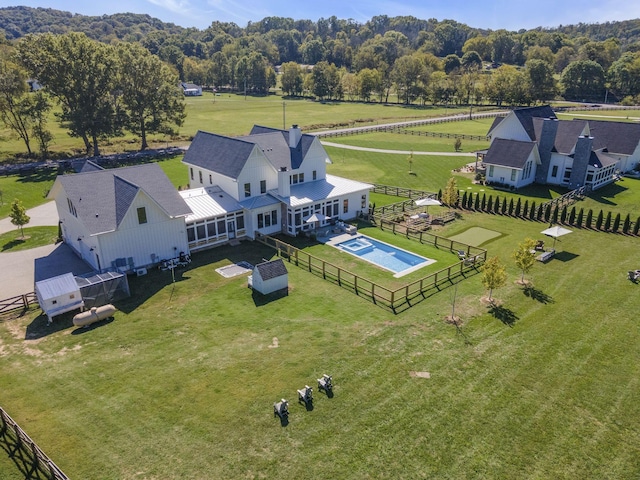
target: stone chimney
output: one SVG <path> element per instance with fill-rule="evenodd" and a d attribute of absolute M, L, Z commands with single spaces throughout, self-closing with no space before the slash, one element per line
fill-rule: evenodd
<path fill-rule="evenodd" d="M 290 173 L 286 167 L 280 167 L 278 174 L 278 194 L 282 197 L 290 197 Z"/>
<path fill-rule="evenodd" d="M 296 126 L 295 123 L 289 131 L 289 144 L 290 148 L 296 148 L 301 138 L 302 133 L 300 129 L 297 124 Z"/>
<path fill-rule="evenodd" d="M 578 138 L 575 148 L 571 174 L 569 181 L 569 188 L 577 188 L 584 185 L 585 180 L 590 158 L 592 153 L 593 137 L 586 135 L 578 137 Z"/>
<path fill-rule="evenodd" d="M 546 183 L 549 169 L 551 156 L 554 145 L 558 127 L 558 120 L 551 118 L 545 118 L 542 123 L 542 127 L 538 141 L 538 147 L 541 163 L 536 170 L 536 182 L 541 183 Z"/>

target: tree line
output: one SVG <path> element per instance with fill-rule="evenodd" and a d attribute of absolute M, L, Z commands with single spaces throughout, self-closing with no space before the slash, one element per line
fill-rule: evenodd
<path fill-rule="evenodd" d="M 46 126 L 48 113 L 56 103 L 59 107 L 58 119 L 71 136 L 83 139 L 87 154 L 100 155 L 99 142 L 109 138 L 123 135 L 126 130 L 140 137 L 140 150 L 148 148 L 147 135 L 153 133 L 174 134 L 185 118 L 185 105 L 177 71 L 137 43 L 122 42 L 112 45 L 91 40 L 85 34 L 72 32 L 61 35 L 49 34 L 30 35 L 0 49 L 0 119 L 23 140 L 29 155 L 33 153 L 33 141 L 37 143 L 41 155 L 46 157 L 52 137 Z M 31 77 L 44 87 L 30 93 L 27 81 Z"/>
<path fill-rule="evenodd" d="M 313 97 L 317 99 L 388 102 L 392 94 L 401 103 L 473 105 L 486 103 L 513 106 L 545 102 L 558 97 L 596 102 L 619 99 L 628 104 L 640 102 L 640 43 L 635 35 L 600 40 L 589 38 L 589 29 L 516 31 L 475 29 L 454 21 L 421 20 L 413 17 L 376 16 L 364 23 L 332 17 L 315 21 L 270 16 L 241 28 L 234 24 L 214 21 L 206 30 L 186 29 L 141 15 L 123 14 L 89 18 L 49 9 L 22 7 L 0 8 L 0 27 L 7 37 L 0 45 L 0 114 L 4 123 L 18 134 L 31 154 L 34 143 L 44 155 L 51 139 L 46 127 L 47 112 L 56 101 L 62 109 L 59 119 L 72 135 L 83 139 L 87 152 L 99 153 L 98 141 L 130 131 L 141 137 L 141 149 L 147 148 L 146 135 L 153 132 L 171 133 L 184 119 L 184 104 L 177 87 L 179 80 L 215 88 L 266 94 L 276 85 L 278 70 L 284 95 Z M 23 80 L 34 78 L 45 87 L 43 92 L 27 96 Z M 614 22 L 598 29 L 616 31 L 618 24 Z"/>
<path fill-rule="evenodd" d="M 494 198 L 492 194 L 474 194 L 464 191 L 462 195 L 458 193 L 455 183 L 450 181 L 445 190 L 438 193 L 438 197 L 446 204 L 453 208 L 464 210 L 509 216 L 528 220 L 554 224 L 561 224 L 578 228 L 583 228 L 606 232 L 638 236 L 640 232 L 640 216 L 634 219 L 628 214 L 624 217 L 619 213 L 614 214 L 610 211 L 605 213 L 602 209 L 596 212 L 592 209 L 577 208 L 573 205 L 562 205 L 546 203 L 537 204 L 526 199 L 523 201 L 519 196 L 516 200 L 498 196 Z"/>

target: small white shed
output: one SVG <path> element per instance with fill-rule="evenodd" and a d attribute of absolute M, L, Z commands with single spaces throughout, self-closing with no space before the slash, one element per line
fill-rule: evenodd
<path fill-rule="evenodd" d="M 282 259 L 279 258 L 275 260 L 263 262 L 254 266 L 253 273 L 248 280 L 249 286 L 260 293 L 267 294 L 288 288 L 288 272 Z"/>
<path fill-rule="evenodd" d="M 76 309 L 83 308 L 84 304 L 80 289 L 72 273 L 65 274 L 39 281 L 35 283 L 35 291 L 40 307 L 47 316 L 50 324 L 52 321 L 53 317 Z"/>

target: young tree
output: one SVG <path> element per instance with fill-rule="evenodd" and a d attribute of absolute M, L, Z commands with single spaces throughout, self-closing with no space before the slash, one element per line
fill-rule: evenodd
<path fill-rule="evenodd" d="M 129 131 L 140 136 L 141 142 L 140 150 L 145 150 L 148 146 L 147 135 L 153 133 L 172 134 L 176 132 L 175 127 L 182 125 L 185 117 L 185 107 L 184 96 L 178 87 L 179 79 L 174 70 L 139 44 L 121 42 L 117 47 L 118 69 L 118 88 L 121 93 L 121 101 L 126 113 L 126 126 Z"/>
<path fill-rule="evenodd" d="M 488 259 L 484 264 L 482 268 L 482 284 L 489 291 L 488 298 L 489 302 L 493 303 L 492 294 L 494 289 L 500 288 L 506 284 L 507 275 L 505 267 L 497 256 Z"/>
<path fill-rule="evenodd" d="M 462 146 L 462 142 L 460 138 L 459 137 L 455 139 L 454 145 L 454 149 L 457 153 L 458 152 L 461 150 Z"/>
<path fill-rule="evenodd" d="M 12 224 L 18 226 L 20 229 L 22 238 L 24 238 L 23 226 L 29 223 L 30 217 L 26 213 L 26 211 L 21 202 L 16 198 L 11 204 L 9 216 Z"/>
<path fill-rule="evenodd" d="M 409 167 L 409 173 L 412 174 L 413 174 L 412 167 L 414 159 L 414 154 L 412 150 L 407 158 Z"/>
<path fill-rule="evenodd" d="M 516 249 L 512 254 L 516 265 L 523 273 L 519 282 L 521 284 L 525 284 L 524 276 L 533 266 L 535 262 L 535 249 L 536 241 L 530 238 L 526 238 L 523 242 L 518 245 Z"/>
<path fill-rule="evenodd" d="M 450 177 L 444 190 L 442 196 L 442 202 L 447 205 L 450 209 L 456 207 L 459 200 L 459 193 L 456 181 L 454 177 Z"/>

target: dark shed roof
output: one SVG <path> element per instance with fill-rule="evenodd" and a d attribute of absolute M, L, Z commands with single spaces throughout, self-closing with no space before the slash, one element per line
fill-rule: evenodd
<path fill-rule="evenodd" d="M 267 280 L 282 276 L 288 273 L 285 265 L 282 259 L 278 257 L 278 259 L 257 264 L 255 268 L 257 269 L 260 275 L 263 280 Z"/>

